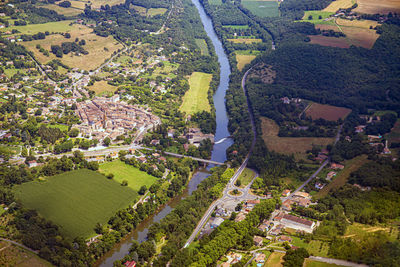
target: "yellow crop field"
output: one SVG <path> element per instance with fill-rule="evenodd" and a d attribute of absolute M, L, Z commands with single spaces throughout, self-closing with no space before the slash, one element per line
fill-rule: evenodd
<path fill-rule="evenodd" d="M 38 61 L 45 63 L 55 59 L 60 59 L 63 63 L 72 68 L 76 67 L 85 70 L 92 70 L 99 66 L 116 51 L 124 47 L 111 36 L 103 37 L 98 36 L 92 32 L 92 29 L 83 25 L 73 25 L 68 32 L 71 34 L 71 38 L 67 39 L 63 36 L 59 34 L 49 35 L 43 40 L 36 40 L 28 42 L 24 42 L 23 45 L 33 52 Z M 40 44 L 45 49 L 49 51 L 51 50 L 51 45 L 60 45 L 64 42 L 73 42 L 77 37 L 79 40 L 84 39 L 87 43 L 82 47 L 90 53 L 86 55 L 76 55 L 72 53 L 65 55 L 61 58 L 57 58 L 54 54 L 50 53 L 48 57 L 39 52 L 35 45 Z M 48 30 L 45 27 L 42 31 Z"/>
<path fill-rule="evenodd" d="M 97 81 L 91 86 L 89 86 L 89 90 L 95 91 L 96 95 L 100 95 L 106 92 L 110 92 L 112 93 L 116 91 L 118 87 L 108 84 L 107 81 L 101 80 L 103 81 Z"/>
<path fill-rule="evenodd" d="M 262 42 L 262 39 L 250 38 L 238 38 L 236 39 L 228 39 L 228 41 L 235 43 L 242 43 L 246 44 Z"/>
<path fill-rule="evenodd" d="M 208 98 L 208 94 L 210 83 L 212 79 L 212 74 L 210 74 L 199 72 L 195 72 L 190 76 L 189 81 L 190 89 L 186 92 L 183 98 L 183 102 L 180 108 L 181 112 L 185 112 L 188 114 L 193 114 L 200 111 L 210 111 L 211 109 Z"/>
<path fill-rule="evenodd" d="M 256 56 L 252 55 L 242 55 L 236 54 L 237 66 L 237 68 L 241 71 L 247 64 L 252 63 L 250 62 L 256 58 Z"/>
<path fill-rule="evenodd" d="M 336 21 L 336 23 L 340 26 L 356 27 L 359 28 L 370 29 L 371 25 L 374 29 L 378 24 L 378 22 L 377 21 L 367 20 L 350 20 L 339 18 Z"/>
<path fill-rule="evenodd" d="M 340 9 L 344 9 L 352 7 L 355 2 L 352 0 L 335 0 L 337 1 L 333 1 L 322 11 L 335 12 Z"/>

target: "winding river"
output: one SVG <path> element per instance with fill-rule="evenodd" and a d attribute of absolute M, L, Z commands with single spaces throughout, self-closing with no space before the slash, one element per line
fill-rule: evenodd
<path fill-rule="evenodd" d="M 225 102 L 225 96 L 229 83 L 230 67 L 228 58 L 224 51 L 223 47 L 214 30 L 211 19 L 207 16 L 199 0 L 191 0 L 199 12 L 202 23 L 207 34 L 211 40 L 218 58 L 220 66 L 220 84 L 213 98 L 214 105 L 216 110 L 216 122 L 217 124 L 215 136 L 215 140 L 220 140 L 230 135 L 228 128 L 228 119 Z M 99 260 L 96 265 L 103 267 L 109 267 L 113 266 L 113 262 L 122 258 L 129 253 L 129 249 L 132 241 L 135 240 L 142 242 L 146 240 L 148 227 L 155 222 L 158 222 L 171 212 L 176 205 L 183 199 L 192 193 L 197 188 L 198 184 L 206 178 L 210 174 L 205 170 L 200 170 L 194 174 L 188 185 L 186 190 L 180 195 L 176 197 L 162 207 L 153 215 L 149 217 L 137 226 L 135 230 L 119 243 Z M 232 145 L 233 141 L 229 137 L 225 141 L 214 145 L 212 153 L 212 161 L 222 162 L 226 161 L 226 151 L 228 147 Z"/>

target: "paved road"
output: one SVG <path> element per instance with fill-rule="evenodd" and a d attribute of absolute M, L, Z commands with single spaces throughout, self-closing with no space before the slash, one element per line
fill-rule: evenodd
<path fill-rule="evenodd" d="M 31 252 L 35 254 L 38 254 L 38 251 L 33 250 L 27 247 L 26 246 L 15 241 L 3 238 L 0 238 L 1 241 L 3 241 L 11 243 L 15 245 Z"/>
<path fill-rule="evenodd" d="M 228 199 L 232 199 L 233 198 L 239 201 L 247 199 L 250 197 L 249 190 L 251 183 L 244 189 L 239 188 L 234 185 L 236 181 L 246 167 L 256 142 L 256 128 L 255 123 L 254 116 L 252 112 L 249 98 L 247 92 L 245 88 L 246 79 L 252 68 L 250 68 L 244 75 L 241 83 L 244 94 L 245 94 L 250 118 L 251 122 L 253 136 L 251 145 L 249 151 L 241 165 L 232 177 L 225 188 L 223 192 L 223 196 L 219 199 L 213 202 L 203 216 L 187 241 L 184 248 L 188 246 L 195 238 L 199 233 L 204 226 L 207 221 L 216 207 L 224 202 Z M 229 194 L 230 191 L 236 189 L 243 193 L 239 196 L 233 196 Z M 256 198 L 254 195 L 250 198 Z"/>

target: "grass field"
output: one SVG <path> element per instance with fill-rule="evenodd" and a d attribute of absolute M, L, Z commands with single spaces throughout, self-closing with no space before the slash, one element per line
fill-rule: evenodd
<path fill-rule="evenodd" d="M 381 14 L 386 14 L 390 12 L 394 13 L 392 12 L 400 13 L 400 1 L 398 0 L 383 0 L 379 1 L 373 0 L 357 0 L 358 7 L 353 10 L 353 11 L 361 13 L 374 14 L 378 13 Z"/>
<path fill-rule="evenodd" d="M 283 266 L 282 264 L 284 260 L 283 259 L 284 253 L 274 252 L 268 257 L 264 266 L 273 267 L 279 267 Z"/>
<path fill-rule="evenodd" d="M 68 24 L 74 21 L 70 20 L 64 20 L 66 21 L 50 22 L 42 24 L 30 24 L 23 26 L 11 26 L 7 28 L 4 28 L 0 29 L 0 31 L 4 32 L 5 31 L 11 31 L 14 29 L 18 30 L 20 33 L 18 34 L 27 34 L 32 35 L 41 32 L 49 31 L 50 33 L 55 32 L 65 32 L 70 31 L 74 28 Z M 48 36 L 47 35 L 46 40 L 50 37 Z"/>
<path fill-rule="evenodd" d="M 236 54 L 237 68 L 241 71 L 245 66 L 253 61 L 256 57 L 255 55 L 244 55 Z"/>
<path fill-rule="evenodd" d="M 338 265 L 334 264 L 327 263 L 323 262 L 319 262 L 311 259 L 305 259 L 303 266 L 304 267 L 338 267 Z"/>
<path fill-rule="evenodd" d="M 67 16 L 75 16 L 80 14 L 84 11 L 83 10 L 78 8 L 74 8 L 72 4 L 71 7 L 67 8 L 61 7 L 56 4 L 47 4 L 45 5 L 40 5 L 37 7 L 41 7 L 49 9 L 54 11 L 58 13 L 59 14 Z M 71 5 L 72 3 L 73 2 L 79 2 L 77 1 L 71 1 Z"/>
<path fill-rule="evenodd" d="M 165 8 L 150 8 L 148 9 L 144 7 L 136 5 L 131 5 L 131 7 L 135 10 L 142 16 L 146 16 L 150 17 L 158 15 L 162 15 L 168 10 Z"/>
<path fill-rule="evenodd" d="M 334 21 L 333 19 L 326 21 L 324 20 L 326 19 L 330 17 L 330 16 L 334 14 L 334 12 L 322 11 L 305 11 L 305 13 L 301 21 L 308 22 L 315 24 L 329 24 L 334 25 Z M 310 15 L 313 18 L 309 19 Z"/>
<path fill-rule="evenodd" d="M 15 187 L 15 194 L 18 200 L 22 203 L 24 207 L 37 210 L 43 217 L 59 225 L 62 233 L 71 238 L 80 237 L 86 238 L 93 234 L 96 223 L 106 223 L 109 219 L 118 210 L 126 207 L 137 199 L 138 194 L 129 187 L 124 187 L 115 181 L 108 179 L 99 173 L 84 169 L 68 172 L 51 177 L 47 177 L 45 181 L 40 182 L 36 181 L 25 183 Z"/>
<path fill-rule="evenodd" d="M 400 142 L 400 120 L 397 120 L 397 121 L 394 126 L 391 130 L 392 131 L 385 136 L 388 140 L 389 143 L 398 142 Z"/>
<path fill-rule="evenodd" d="M 239 177 L 238 180 L 242 181 L 241 182 L 241 186 L 239 186 L 243 188 L 248 185 L 255 176 L 255 174 L 253 170 L 247 168 L 245 169 L 244 169 L 242 173 Z"/>
<path fill-rule="evenodd" d="M 237 38 L 233 39 L 226 39 L 229 41 L 235 43 L 241 43 L 246 44 L 257 43 L 262 42 L 262 39 L 252 38 Z"/>
<path fill-rule="evenodd" d="M 306 248 L 309 252 L 311 254 L 315 256 L 327 257 L 328 256 L 329 248 L 329 243 L 318 240 L 313 240 L 308 243 L 306 247 Z"/>
<path fill-rule="evenodd" d="M 279 127 L 273 120 L 264 117 L 261 118 L 262 136 L 264 141 L 266 145 L 269 149 L 279 153 L 288 154 L 294 154 L 296 158 L 304 158 L 306 150 L 311 149 L 313 145 L 319 145 L 324 147 L 329 144 L 333 143 L 334 138 L 325 138 L 303 137 L 278 137 Z"/>
<path fill-rule="evenodd" d="M 53 59 L 59 59 L 53 54 L 51 52 L 49 57 L 44 56 L 36 47 L 38 43 L 45 49 L 49 51 L 51 50 L 51 45 L 61 45 L 62 42 L 70 42 L 75 40 L 75 38 L 83 39 L 87 42 L 83 47 L 90 54 L 77 56 L 72 53 L 63 56 L 60 60 L 68 66 L 75 67 L 85 70 L 93 70 L 104 62 L 107 58 L 111 57 L 112 53 L 124 47 L 111 36 L 105 37 L 101 37 L 94 34 L 92 29 L 83 25 L 74 25 L 66 30 L 71 34 L 71 38 L 67 39 L 63 36 L 59 34 L 56 34 L 48 36 L 43 40 L 37 40 L 21 43 L 34 53 L 36 58 L 39 62 L 44 63 L 51 61 Z M 45 24 L 41 24 L 47 26 L 40 30 L 43 31 L 47 30 L 51 32 L 52 28 Z"/>
<path fill-rule="evenodd" d="M 1 241 L 0 244 L 0 266 L 9 267 L 15 266 L 22 267 L 49 267 L 53 265 L 30 252 L 18 247 L 11 244 L 7 242 Z"/>
<path fill-rule="evenodd" d="M 114 180 L 120 183 L 124 180 L 128 180 L 128 187 L 132 188 L 133 190 L 138 191 L 142 185 L 146 185 L 148 189 L 157 179 L 157 178 L 146 173 L 130 165 L 128 165 L 123 162 L 116 160 L 117 161 L 108 162 L 101 164 L 99 168 L 100 172 L 106 175 L 110 173 L 114 173 Z"/>
<path fill-rule="evenodd" d="M 351 110 L 347 108 L 339 107 L 328 105 L 324 105 L 316 103 L 312 103 L 310 107 L 305 112 L 307 117 L 309 116 L 314 120 L 321 118 L 322 118 L 329 121 L 337 121 L 339 118 L 343 119 L 349 114 L 350 114 Z"/>
<path fill-rule="evenodd" d="M 359 28 L 366 29 L 370 29 L 371 25 L 374 28 L 379 25 L 378 22 L 370 20 L 350 20 L 339 18 L 336 20 L 337 25 L 342 26 L 354 27 Z"/>
<path fill-rule="evenodd" d="M 96 81 L 93 85 L 88 87 L 88 88 L 96 93 L 96 95 L 101 95 L 104 93 L 109 92 L 114 93 L 117 89 L 118 87 L 108 84 L 107 81 L 102 80 L 100 81 Z"/>
<path fill-rule="evenodd" d="M 278 17 L 279 15 L 278 2 L 276 1 L 253 1 L 245 0 L 241 2 L 244 7 L 248 9 L 254 14 L 260 17 Z"/>
<path fill-rule="evenodd" d="M 209 4 L 216 5 L 221 5 L 222 4 L 222 0 L 209 0 Z"/>
<path fill-rule="evenodd" d="M 195 41 L 197 45 L 200 49 L 201 51 L 201 55 L 207 55 L 208 57 L 209 53 L 208 48 L 206 41 L 203 39 L 195 39 Z"/>
<path fill-rule="evenodd" d="M 325 196 L 333 189 L 337 189 L 343 186 L 347 181 L 350 176 L 351 173 L 355 171 L 368 161 L 367 159 L 367 155 L 362 155 L 345 162 L 345 168 L 337 174 L 336 178 L 330 183 L 328 184 L 316 194 L 316 198 L 321 198 Z"/>
<path fill-rule="evenodd" d="M 391 240 L 392 242 L 396 240 L 397 236 L 398 236 L 399 230 L 397 226 L 391 226 L 393 227 L 382 225 L 368 225 L 357 223 L 353 223 L 346 228 L 346 231 L 344 237 L 351 238 L 358 240 L 369 234 L 380 231 L 386 232 Z"/>
<path fill-rule="evenodd" d="M 210 83 L 212 79 L 212 74 L 210 74 L 199 72 L 195 72 L 190 76 L 189 81 L 190 89 L 186 92 L 183 98 L 183 102 L 180 108 L 181 112 L 185 112 L 188 114 L 193 114 L 200 111 L 210 111 L 211 109 L 208 98 L 208 92 Z"/>
<path fill-rule="evenodd" d="M 21 147 L 12 146 L 1 144 L 0 145 L 0 152 L 8 154 L 13 154 L 11 155 L 19 154 L 21 150 Z"/>
<path fill-rule="evenodd" d="M 103 4 L 103 6 L 107 4 L 110 6 L 112 6 L 124 3 L 126 2 L 123 0 L 90 0 L 91 4 L 92 3 L 91 7 L 95 9 L 99 9 Z"/>
<path fill-rule="evenodd" d="M 355 27 L 340 27 L 342 31 L 346 34 L 346 37 L 351 44 L 355 46 L 363 47 L 369 49 L 371 49 L 379 36 L 379 34 L 377 34 L 375 30 L 370 29 L 366 29 Z"/>
<path fill-rule="evenodd" d="M 322 11 L 334 12 L 338 11 L 340 9 L 346 9 L 352 7 L 355 2 L 354 0 L 335 0 L 337 1 L 333 1 Z"/>

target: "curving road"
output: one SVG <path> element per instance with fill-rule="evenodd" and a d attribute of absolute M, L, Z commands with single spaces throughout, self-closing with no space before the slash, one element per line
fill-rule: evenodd
<path fill-rule="evenodd" d="M 247 92 L 245 88 L 246 79 L 252 68 L 251 68 L 243 75 L 241 83 L 243 91 L 245 95 L 252 128 L 253 136 L 251 145 L 249 151 L 240 167 L 239 167 L 226 186 L 223 192 L 223 196 L 217 200 L 212 203 L 206 212 L 201 219 L 184 246 L 184 249 L 191 244 L 194 240 L 206 223 L 214 210 L 217 206 L 223 203 L 227 200 L 233 198 L 238 200 L 241 199 L 257 198 L 257 197 L 248 193 L 251 183 L 243 189 L 236 187 L 235 184 L 236 181 L 246 167 L 248 163 L 250 157 L 255 146 L 256 140 L 256 128 L 255 123 L 254 116 L 252 112 L 249 98 Z M 239 196 L 233 196 L 228 193 L 234 189 L 239 190 L 242 194 Z M 258 177 L 257 173 L 255 177 Z"/>

